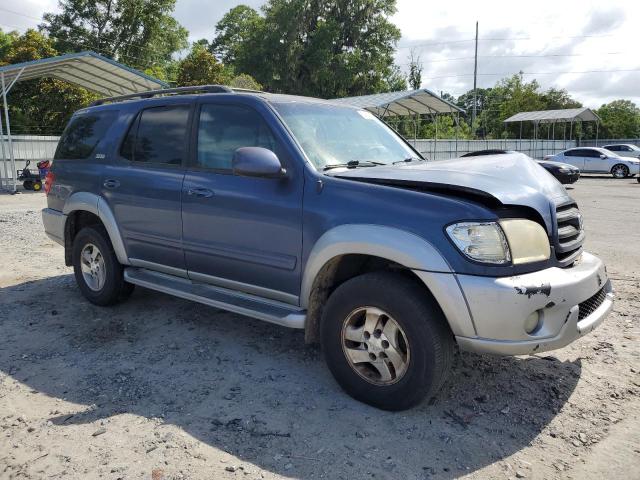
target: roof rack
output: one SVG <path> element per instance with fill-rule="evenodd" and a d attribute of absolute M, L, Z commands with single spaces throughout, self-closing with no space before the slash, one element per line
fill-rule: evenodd
<path fill-rule="evenodd" d="M 98 106 L 106 103 L 110 103 L 137 98 L 150 98 L 162 95 L 170 95 L 201 92 L 204 93 L 232 93 L 235 91 L 229 87 L 221 85 L 204 85 L 200 86 L 192 86 L 171 88 L 165 89 L 151 90 L 143 92 L 124 95 L 105 98 L 97 100 L 91 103 L 90 106 Z"/>

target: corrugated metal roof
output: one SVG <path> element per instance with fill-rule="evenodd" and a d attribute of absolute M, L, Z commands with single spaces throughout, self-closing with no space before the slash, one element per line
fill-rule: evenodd
<path fill-rule="evenodd" d="M 569 122 L 574 120 L 589 121 L 600 121 L 599 117 L 590 108 L 582 108 L 566 109 L 522 112 L 515 114 L 504 121 L 505 123 L 525 121 L 531 121 L 543 123 L 560 122 Z"/>
<path fill-rule="evenodd" d="M 4 72 L 5 84 L 10 84 L 19 75 L 19 81 L 45 77 L 50 77 L 60 79 L 103 95 L 113 96 L 141 92 L 149 90 L 168 87 L 167 83 L 93 52 L 87 51 L 3 66 L 0 67 L 0 72 Z"/>
<path fill-rule="evenodd" d="M 427 89 L 419 89 L 419 90 L 392 92 L 335 99 L 330 101 L 341 104 L 345 104 L 369 110 L 379 116 L 400 116 L 420 114 L 452 113 L 459 112 L 465 114 L 464 110 Z"/>

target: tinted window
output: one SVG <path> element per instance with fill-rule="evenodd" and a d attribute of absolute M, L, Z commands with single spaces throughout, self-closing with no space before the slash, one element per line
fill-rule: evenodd
<path fill-rule="evenodd" d="M 611 146 L 607 147 L 603 147 L 611 151 L 615 151 L 614 152 L 623 150 L 623 148 L 619 146 Z"/>
<path fill-rule="evenodd" d="M 133 161 L 134 159 L 134 152 L 136 136 L 137 131 L 140 117 L 140 114 L 138 114 L 133 122 L 121 147 L 120 155 L 128 160 Z"/>
<path fill-rule="evenodd" d="M 133 161 L 158 164 L 180 165 L 185 155 L 186 139 L 190 107 L 185 105 L 167 106 L 150 108 L 142 111 L 132 125 L 122 146 L 121 151 L 122 156 Z"/>
<path fill-rule="evenodd" d="M 573 156 L 580 156 L 578 152 L 580 152 L 577 150 L 572 150 L 564 152 L 564 156 L 572 157 Z"/>
<path fill-rule="evenodd" d="M 247 107 L 232 105 L 203 104 L 200 111 L 198 131 L 198 141 L 196 167 L 219 170 L 230 170 L 232 166 L 232 160 L 235 150 L 242 147 L 261 147 L 276 151 L 276 141 L 262 117 L 255 111 Z"/>
<path fill-rule="evenodd" d="M 99 142 L 116 119 L 118 112 L 113 110 L 100 112 L 81 114 L 73 117 L 62 135 L 55 152 L 54 159 L 86 159 L 91 155 Z"/>
<path fill-rule="evenodd" d="M 593 158 L 599 158 L 601 154 L 602 153 L 596 150 L 585 149 L 584 152 L 583 156 Z"/>

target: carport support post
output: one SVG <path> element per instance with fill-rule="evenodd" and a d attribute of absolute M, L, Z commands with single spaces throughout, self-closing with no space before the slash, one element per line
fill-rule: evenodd
<path fill-rule="evenodd" d="M 524 122 L 520 121 L 520 125 L 519 140 L 519 145 L 518 150 L 521 151 L 522 151 L 522 137 L 523 123 Z"/>
<path fill-rule="evenodd" d="M 599 122 L 600 121 L 596 120 L 596 139 L 595 146 L 598 147 L 599 129 Z"/>
<path fill-rule="evenodd" d="M 5 181 L 8 186 L 8 179 L 7 160 L 5 151 L 3 127 L 2 117 L 0 114 L 0 145 L 2 153 L 2 160 L 3 164 L 4 176 L 2 177 L 2 181 L 0 181 L 0 189 L 5 189 Z"/>
<path fill-rule="evenodd" d="M 455 156 L 457 159 L 458 155 L 458 147 L 459 127 L 459 112 L 456 112 L 456 117 L 455 142 Z"/>
<path fill-rule="evenodd" d="M 15 161 L 12 142 L 8 109 L 7 95 L 7 91 L 6 87 L 5 82 L 4 72 L 0 72 L 0 82 L 2 90 L 2 94 L 4 106 L 4 111 L 7 134 L 9 155 L 10 156 L 12 173 L 13 181 L 13 191 L 16 192 L 17 190 L 17 174 L 15 166 Z"/>

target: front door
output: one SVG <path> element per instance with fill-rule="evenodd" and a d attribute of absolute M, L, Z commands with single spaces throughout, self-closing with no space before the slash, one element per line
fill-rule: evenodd
<path fill-rule="evenodd" d="M 292 303 L 297 303 L 300 283 L 300 261 L 302 245 L 302 210 L 303 178 L 301 166 L 295 165 L 281 135 L 269 127 L 265 118 L 269 115 L 268 111 L 259 112 L 249 105 L 220 100 L 216 102 L 203 100 L 197 112 L 190 165 L 185 177 L 182 195 L 183 236 L 186 264 L 191 279 Z M 273 179 L 235 176 L 232 171 L 232 157 L 237 148 L 250 146 L 266 147 L 276 153 L 287 169 L 287 178 Z"/>
<path fill-rule="evenodd" d="M 601 153 L 596 150 L 585 150 L 585 171 L 596 173 L 609 173 L 611 166 L 611 159 L 605 156 L 605 158 L 601 158 Z"/>
<path fill-rule="evenodd" d="M 181 194 L 185 169 L 188 125 L 192 106 L 188 104 L 152 106 L 142 110 L 132 122 L 126 137 L 113 160 L 106 169 L 102 181 L 102 192 L 114 214 L 132 264 L 177 274 L 187 275 L 182 247 Z"/>

